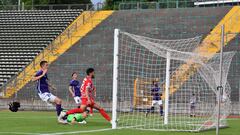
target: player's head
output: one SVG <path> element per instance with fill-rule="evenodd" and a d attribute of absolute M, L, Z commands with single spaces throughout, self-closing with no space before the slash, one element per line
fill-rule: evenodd
<path fill-rule="evenodd" d="M 92 78 L 96 77 L 94 75 L 94 69 L 93 68 L 89 68 L 86 70 L 86 74 Z"/>
<path fill-rule="evenodd" d="M 48 69 L 48 62 L 46 61 L 41 61 L 40 63 L 40 67 L 43 69 Z"/>
<path fill-rule="evenodd" d="M 158 87 L 158 84 L 155 80 L 154 82 L 153 80 L 152 85 Z"/>
<path fill-rule="evenodd" d="M 193 94 L 192 92 L 192 96 L 195 96 L 194 92 Z"/>
<path fill-rule="evenodd" d="M 82 113 L 82 116 L 84 119 L 88 117 L 89 111 L 86 111 Z"/>
<path fill-rule="evenodd" d="M 156 84 L 155 83 L 155 81 L 152 81 L 152 85 Z"/>
<path fill-rule="evenodd" d="M 72 74 L 72 79 L 76 80 L 78 75 L 76 74 L 78 73 L 74 72 Z"/>

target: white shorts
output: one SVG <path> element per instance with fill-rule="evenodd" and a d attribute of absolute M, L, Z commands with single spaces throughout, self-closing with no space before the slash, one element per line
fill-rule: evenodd
<path fill-rule="evenodd" d="M 221 97 L 221 102 L 226 102 L 227 101 L 227 97 L 226 94 L 223 94 Z"/>
<path fill-rule="evenodd" d="M 49 102 L 50 103 L 54 103 L 54 102 L 56 98 L 57 97 L 52 94 L 47 92 L 44 93 L 38 93 L 38 94 L 42 101 Z"/>
<path fill-rule="evenodd" d="M 156 105 L 157 104 L 158 105 L 162 105 L 162 100 L 152 100 L 152 106 Z"/>
<path fill-rule="evenodd" d="M 79 96 L 75 96 L 74 99 L 76 104 L 81 104 L 81 98 Z"/>

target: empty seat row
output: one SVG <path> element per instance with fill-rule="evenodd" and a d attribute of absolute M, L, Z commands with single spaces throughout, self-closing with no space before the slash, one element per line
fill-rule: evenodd
<path fill-rule="evenodd" d="M 68 26 L 66 25 L 62 25 L 58 24 L 60 25 L 57 24 L 53 25 L 55 24 L 49 25 L 50 24 L 42 25 L 37 24 L 33 25 L 3 25 L 2 28 L 0 24 L 1 31 L 6 30 L 14 30 L 18 31 L 19 30 L 23 31 L 32 30 L 42 30 L 40 29 L 45 30 L 49 30 L 49 28 L 50 26 L 52 30 L 61 30 L 65 28 L 64 26 Z M 26 28 L 23 28 L 24 27 Z"/>
<path fill-rule="evenodd" d="M 2 65 L 1 63 L 0 68 L 23 68 L 25 66 L 21 65 L 10 65 L 12 64 L 6 65 Z"/>
<path fill-rule="evenodd" d="M 2 41 L 1 40 L 0 45 L 11 44 L 18 44 L 16 45 L 21 44 L 33 44 L 35 47 L 35 45 L 38 46 L 40 44 L 46 44 L 47 45 L 51 43 L 50 41 L 33 41 L 29 40 L 23 41 L 17 40 L 13 41 L 9 40 L 10 41 Z"/>
<path fill-rule="evenodd" d="M 44 12 L 23 12 L 25 11 L 18 12 L 20 11 L 13 12 L 15 11 L 7 12 L 0 12 L 0 15 L 44 15 L 47 14 L 45 15 L 49 14 L 53 15 L 58 14 L 77 14 L 81 12 L 77 11 L 54 11 L 50 12 L 45 10 Z"/>
<path fill-rule="evenodd" d="M 58 35 L 56 34 L 49 34 L 51 33 L 47 34 L 43 34 L 39 35 L 35 34 L 26 33 L 24 34 L 11 34 L 13 35 L 9 34 L 0 34 L 0 39 L 3 38 L 9 38 L 9 39 L 13 37 L 14 35 L 14 38 L 18 38 L 16 39 L 23 38 L 50 38 L 51 39 L 56 37 Z"/>
<path fill-rule="evenodd" d="M 3 41 L 15 41 L 13 40 L 18 41 L 46 41 L 53 40 L 54 37 L 45 38 L 43 37 L 44 38 L 38 37 L 33 37 L 32 39 L 30 35 L 30 38 L 26 38 L 16 37 L 2 38 L 0 40 Z"/>
<path fill-rule="evenodd" d="M 31 13 L 30 14 L 36 13 L 35 14 L 52 13 L 50 14 L 59 13 L 78 13 L 82 11 L 83 10 L 76 9 L 72 9 L 70 10 L 20 10 L 22 11 L 16 10 L 0 10 L 0 13 L 13 13 L 24 14 L 29 13 L 27 14 Z"/>
<path fill-rule="evenodd" d="M 11 75 L 1 75 L 0 73 L 0 78 L 4 79 L 8 79 L 11 78 Z"/>
<path fill-rule="evenodd" d="M 25 46 L 20 47 L 22 46 L 9 46 L 11 47 L 7 46 L 0 46 L 0 50 L 9 50 L 9 49 L 13 50 L 20 49 L 33 50 L 41 50 L 45 48 L 43 47 L 38 47 L 37 45 L 37 47 L 30 45 L 31 46 L 27 46 L 23 45 Z"/>
<path fill-rule="evenodd" d="M 45 47 L 48 45 L 44 43 L 43 45 L 41 42 L 25 43 L 27 42 L 22 43 L 18 43 L 18 44 L 13 42 L 9 42 L 7 43 L 0 43 L 0 47 L 11 47 L 9 48 L 14 47 L 31 47 L 29 48 L 34 47 L 42 47 L 40 48 Z"/>
<path fill-rule="evenodd" d="M 10 72 L 4 71 L 0 71 L 0 75 L 14 75 L 18 73 L 19 72 Z"/>
<path fill-rule="evenodd" d="M 1 59 L 0 61 L 1 63 L 4 62 L 29 62 L 33 59 Z"/>
<path fill-rule="evenodd" d="M 68 24 L 71 22 L 67 21 L 62 21 L 54 22 L 50 21 L 46 22 L 37 22 L 33 21 L 23 22 L 16 22 L 12 21 L 14 22 L 0 22 L 0 25 L 16 25 L 16 24 L 20 25 L 24 25 L 39 24 Z"/>
<path fill-rule="evenodd" d="M 1 34 L 0 32 L 0 39 L 3 38 L 12 38 L 14 35 L 14 38 L 51 38 L 51 39 L 56 37 L 58 34 L 59 33 L 43 33 L 40 35 L 39 33 L 39 35 L 36 33 L 33 34 L 29 33 L 25 33 L 23 34 L 19 33 L 11 34 L 13 33 L 7 34 Z"/>
<path fill-rule="evenodd" d="M 38 22 L 45 23 L 52 23 L 57 22 L 55 23 L 62 22 L 60 23 L 64 22 L 68 22 L 73 20 L 71 19 L 52 19 L 50 20 L 46 18 L 47 19 L 43 19 L 31 20 L 33 19 L 25 20 L 27 19 L 23 20 L 18 20 L 20 19 L 16 20 L 14 19 L 4 20 L 6 19 L 2 20 L 1 19 L 1 23 L 10 23 L 14 22 L 15 24 L 15 22 L 20 23 L 31 23 L 29 22 L 34 23 L 32 22 L 36 23 L 40 23 Z"/>
<path fill-rule="evenodd" d="M 58 33 L 63 31 L 58 29 L 60 28 L 43 29 L 41 28 L 42 29 L 38 29 L 34 28 L 36 29 L 1 29 L 0 33 L 49 33 L 51 32 Z"/>
<path fill-rule="evenodd" d="M 0 16 L 0 19 L 3 20 L 36 20 L 47 19 L 54 20 L 69 19 L 73 19 L 73 17 L 69 16 L 67 16 L 63 17 L 61 16 L 57 17 L 59 16 L 55 17 L 48 16 L 44 16 L 38 17 L 40 16 L 36 17 L 32 17 L 31 18 L 29 17 L 28 17 L 24 16 L 26 17 L 22 16 L 24 17 L 18 16 L 10 16 L 12 17 L 6 16 L 7 17 L 3 16 Z"/>
<path fill-rule="evenodd" d="M 20 66 L 20 65 L 24 66 L 30 63 L 28 62 L 18 62 L 10 61 L 12 62 L 7 61 L 9 62 L 3 61 L 5 62 L 1 62 L 1 65 L 16 65 Z"/>
<path fill-rule="evenodd" d="M 21 71 L 21 69 L 13 68 L 0 68 L 0 71 L 7 72 L 5 71 L 16 72 Z"/>
<path fill-rule="evenodd" d="M 55 38 L 59 33 L 60 32 L 47 32 L 41 33 L 43 32 L 36 33 L 38 32 L 34 33 L 30 32 L 26 33 L 26 32 L 23 33 L 19 32 L 15 33 L 11 32 L 8 32 L 4 33 L 0 33 L 0 38 L 3 37 L 15 36 L 20 37 L 30 37 L 29 35 L 31 35 L 31 37 L 49 37 L 49 36 L 54 35 Z"/>
<path fill-rule="evenodd" d="M 42 50 L 38 50 L 26 49 L 14 49 L 16 50 L 10 49 L 1 49 L 0 47 L 0 51 L 1 53 L 8 52 L 39 52 Z"/>
<path fill-rule="evenodd" d="M 32 59 L 36 56 L 30 55 L 11 55 L 13 56 L 5 55 L 0 55 L 1 60 L 2 59 L 7 58 L 14 58 L 27 59 Z"/>
<path fill-rule="evenodd" d="M 12 10 L 10 11 L 0 11 L 0 72 L 0 86 L 2 86 L 12 77 L 16 75 L 20 72 L 29 64 L 30 64 L 39 53 L 44 50 L 44 48 L 51 44 L 58 35 L 67 28 L 67 27 L 76 17 L 80 15 L 82 11 L 80 10 L 40 10 L 16 11 Z"/>

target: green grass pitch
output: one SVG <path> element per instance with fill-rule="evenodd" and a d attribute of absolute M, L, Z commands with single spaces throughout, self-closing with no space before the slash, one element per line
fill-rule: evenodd
<path fill-rule="evenodd" d="M 95 113 L 93 117 L 89 117 L 87 125 L 61 125 L 56 122 L 56 117 L 55 112 L 33 112 L 27 111 L 14 113 L 7 111 L 0 111 L 0 135 L 12 135 L 16 134 L 41 135 L 45 134 L 46 135 L 63 135 L 61 134 L 68 135 L 66 134 L 81 135 L 215 135 L 215 130 L 210 131 L 206 131 L 198 133 L 182 132 L 171 132 L 149 131 L 129 129 L 125 129 L 111 130 L 111 125 L 102 118 L 99 114 Z M 220 129 L 220 135 L 236 135 L 240 133 L 240 119 L 228 119 L 229 127 L 224 129 Z"/>

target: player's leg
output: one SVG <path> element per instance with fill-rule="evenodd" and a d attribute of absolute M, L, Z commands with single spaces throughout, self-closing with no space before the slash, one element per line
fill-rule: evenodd
<path fill-rule="evenodd" d="M 163 107 L 162 100 L 159 100 L 158 103 L 160 110 L 160 115 L 163 116 Z"/>
<path fill-rule="evenodd" d="M 62 105 L 61 107 L 62 101 L 60 98 L 56 97 L 54 101 L 55 105 L 56 103 L 56 108 L 57 116 L 59 116 L 62 110 Z"/>
<path fill-rule="evenodd" d="M 62 110 L 61 103 L 62 105 L 62 100 L 56 96 L 50 93 L 43 93 L 45 94 L 45 98 L 47 98 L 47 102 L 51 103 L 56 105 L 56 108 L 57 116 L 59 116 Z"/>
<path fill-rule="evenodd" d="M 93 108 L 92 107 L 88 108 L 90 109 L 90 113 L 89 111 L 90 116 L 93 116 Z"/>
<path fill-rule="evenodd" d="M 85 98 L 82 98 L 82 102 L 80 106 L 80 108 L 77 108 L 69 110 L 66 112 L 66 115 L 77 113 L 83 113 L 86 109 L 88 105 L 87 102 L 89 101 Z"/>
<path fill-rule="evenodd" d="M 150 111 L 151 109 L 151 113 L 154 113 L 155 108 L 155 104 L 158 102 L 155 100 L 154 101 L 153 99 L 152 104 Z"/>
<path fill-rule="evenodd" d="M 103 117 L 108 121 L 110 122 L 111 120 L 110 116 L 109 116 L 103 108 L 99 105 L 95 103 L 91 106 L 95 109 L 98 110 Z"/>
<path fill-rule="evenodd" d="M 80 108 L 81 102 L 81 98 L 79 96 L 75 96 L 77 97 L 74 97 L 74 100 L 77 105 L 78 108 Z"/>
<path fill-rule="evenodd" d="M 193 104 L 192 109 L 193 117 L 195 117 L 195 108 L 196 108 L 195 104 Z"/>
<path fill-rule="evenodd" d="M 193 115 L 193 104 L 191 102 L 190 107 L 190 117 L 194 116 Z"/>
<path fill-rule="evenodd" d="M 147 111 L 145 115 L 147 117 L 150 112 L 154 113 L 154 110 L 155 100 L 152 100 L 151 108 L 149 109 L 147 109 Z"/>

